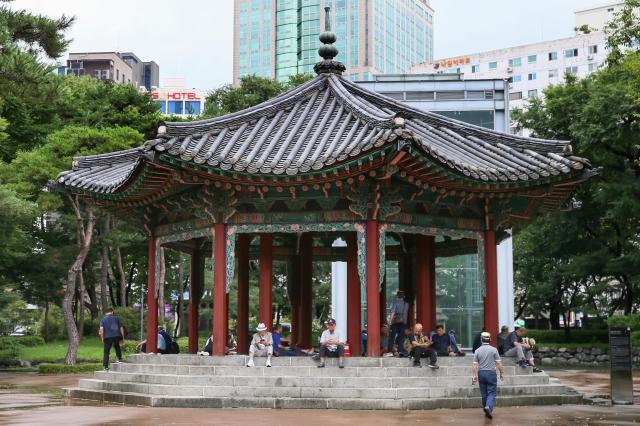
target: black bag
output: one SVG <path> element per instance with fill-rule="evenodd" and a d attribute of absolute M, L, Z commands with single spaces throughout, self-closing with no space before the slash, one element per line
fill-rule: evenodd
<path fill-rule="evenodd" d="M 170 354 L 179 354 L 180 352 L 179 346 L 177 342 L 176 341 L 172 341 L 170 344 Z"/>

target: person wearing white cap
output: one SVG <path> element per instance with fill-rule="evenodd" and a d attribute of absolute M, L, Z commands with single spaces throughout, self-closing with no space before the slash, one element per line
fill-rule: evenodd
<path fill-rule="evenodd" d="M 273 341 L 271 333 L 267 331 L 267 327 L 264 323 L 260 323 L 257 327 L 249 349 L 249 360 L 246 365 L 248 367 L 254 367 L 254 356 L 267 357 L 266 367 L 271 367 L 271 358 L 273 354 Z"/>
<path fill-rule="evenodd" d="M 490 345 L 491 337 L 490 333 L 486 332 L 481 332 L 481 339 L 482 345 L 474 352 L 473 361 L 473 382 L 479 384 L 483 409 L 487 418 L 492 419 L 492 414 L 495 403 L 497 386 L 497 377 L 496 368 L 499 372 L 500 381 L 504 381 L 504 372 L 500 356 L 496 348 Z"/>

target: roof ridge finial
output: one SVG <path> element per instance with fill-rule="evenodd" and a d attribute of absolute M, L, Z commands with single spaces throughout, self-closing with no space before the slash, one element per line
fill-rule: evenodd
<path fill-rule="evenodd" d="M 339 51 L 334 44 L 336 42 L 337 38 L 336 34 L 331 31 L 330 6 L 324 7 L 325 13 L 325 30 L 320 34 L 319 39 L 322 44 L 318 50 L 318 55 L 324 59 L 314 66 L 314 69 L 317 74 L 326 73 L 330 73 L 341 74 L 346 69 L 344 65 L 334 59 L 338 55 Z"/>

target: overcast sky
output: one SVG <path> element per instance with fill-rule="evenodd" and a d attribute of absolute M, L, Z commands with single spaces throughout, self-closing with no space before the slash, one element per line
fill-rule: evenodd
<path fill-rule="evenodd" d="M 154 60 L 160 65 L 160 78 L 184 77 L 189 85 L 204 90 L 215 88 L 232 80 L 233 31 L 233 0 L 16 0 L 10 4 L 12 8 L 21 8 L 55 17 L 65 14 L 75 16 L 77 20 L 67 35 L 73 40 L 69 51 L 132 51 L 143 60 Z M 574 10 L 602 4 L 606 0 L 430 0 L 435 12 L 434 35 L 435 59 L 512 46 L 572 35 L 574 24 Z"/>

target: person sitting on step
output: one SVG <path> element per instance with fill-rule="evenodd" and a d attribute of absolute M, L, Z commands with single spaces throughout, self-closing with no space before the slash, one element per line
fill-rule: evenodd
<path fill-rule="evenodd" d="M 332 318 L 327 321 L 327 329 L 322 334 L 320 338 L 320 363 L 317 368 L 324 368 L 326 357 L 339 357 L 339 368 L 344 368 L 344 345 L 345 341 L 338 330 L 336 330 L 336 320 Z"/>
<path fill-rule="evenodd" d="M 433 369 L 438 369 L 437 360 L 437 352 L 433 349 L 432 344 L 428 337 L 423 334 L 423 327 L 421 323 L 416 323 L 413 330 L 413 333 L 409 335 L 409 339 L 411 350 L 411 355 L 413 358 L 413 365 L 416 367 L 421 367 L 421 363 L 420 361 L 422 357 L 429 357 L 429 362 L 428 366 Z"/>
<path fill-rule="evenodd" d="M 533 366 L 533 372 L 539 372 L 543 371 L 534 366 L 534 360 L 532 348 L 529 344 L 524 341 L 524 337 L 526 336 L 526 327 L 519 327 L 518 329 L 510 333 L 507 342 L 507 349 L 503 356 L 508 357 L 517 357 L 517 365 L 523 368 L 529 366 Z"/>
<path fill-rule="evenodd" d="M 273 354 L 273 341 L 272 334 L 267 331 L 267 326 L 263 323 L 259 323 L 256 329 L 257 332 L 253 336 L 249 350 L 249 360 L 246 366 L 249 367 L 254 367 L 254 357 L 257 356 L 262 357 L 267 356 L 266 367 L 271 367 L 271 358 Z"/>
<path fill-rule="evenodd" d="M 452 350 L 452 344 L 450 335 L 444 332 L 444 326 L 441 324 L 437 324 L 435 330 L 431 337 L 432 344 L 432 348 L 437 352 L 437 356 L 457 356 L 456 352 Z"/>

